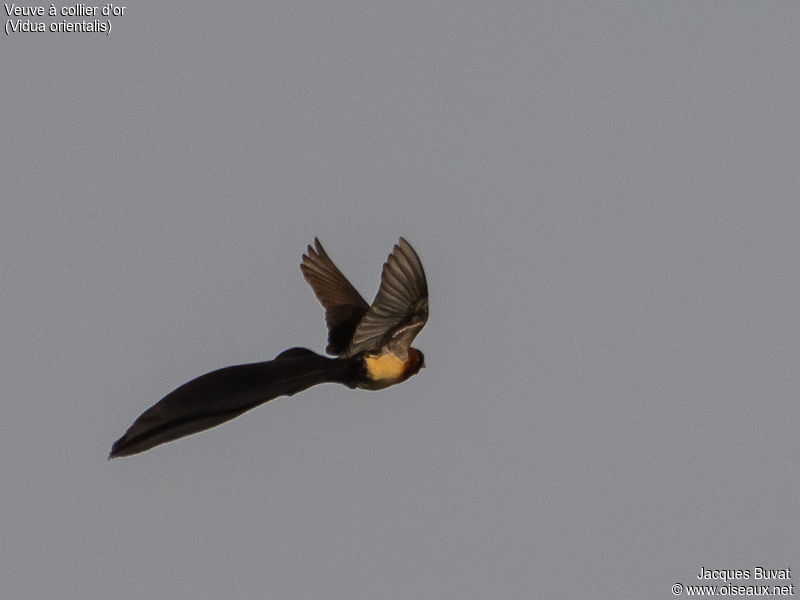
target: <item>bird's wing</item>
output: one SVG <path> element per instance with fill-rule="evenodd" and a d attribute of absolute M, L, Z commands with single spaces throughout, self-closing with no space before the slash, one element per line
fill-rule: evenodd
<path fill-rule="evenodd" d="M 373 350 L 389 342 L 404 355 L 412 341 L 426 323 L 428 316 L 428 290 L 424 269 L 418 256 L 410 244 L 402 236 L 383 266 L 380 288 L 371 306 L 356 328 L 346 354 L 351 356 L 365 350 Z"/>
<path fill-rule="evenodd" d="M 267 401 L 282 395 L 291 395 L 320 383 L 335 382 L 354 387 L 357 375 L 357 362 L 319 356 L 308 349 L 294 348 L 284 352 L 271 361 L 227 367 L 203 375 L 177 388 L 139 416 L 122 437 L 113 444 L 109 458 L 132 455 L 176 439 L 205 430 L 230 420 Z"/>
<path fill-rule="evenodd" d="M 302 258 L 301 269 L 304 277 L 325 309 L 327 327 L 329 331 L 327 353 L 336 355 L 342 354 L 346 349 L 358 324 L 369 309 L 368 304 L 330 259 L 317 238 L 315 238 L 313 248 L 309 245 Z"/>

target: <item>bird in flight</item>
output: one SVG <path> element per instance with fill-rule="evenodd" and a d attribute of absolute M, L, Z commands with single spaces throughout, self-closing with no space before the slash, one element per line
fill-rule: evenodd
<path fill-rule="evenodd" d="M 324 308 L 328 332 L 327 352 L 337 358 L 328 358 L 305 348 L 290 348 L 269 361 L 232 366 L 213 371 L 181 385 L 139 416 L 122 437 L 113 444 L 109 458 L 133 455 L 170 441 L 214 427 L 278 396 L 291 395 L 322 383 L 340 383 L 352 388 L 378 390 L 404 381 L 424 367 L 424 354 L 410 345 L 428 319 L 428 292 L 425 274 L 419 257 L 410 244 L 401 236 L 383 267 L 380 286 L 373 303 L 369 305 L 334 264 L 316 238 L 302 258 L 301 271 Z"/>

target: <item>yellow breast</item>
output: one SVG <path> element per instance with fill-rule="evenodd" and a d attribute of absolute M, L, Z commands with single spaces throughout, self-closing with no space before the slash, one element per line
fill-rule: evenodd
<path fill-rule="evenodd" d="M 368 377 L 371 381 L 371 385 L 372 389 L 378 389 L 389 386 L 403 380 L 407 377 L 407 363 L 396 355 L 390 352 L 386 352 L 379 354 L 365 356 L 365 363 Z"/>

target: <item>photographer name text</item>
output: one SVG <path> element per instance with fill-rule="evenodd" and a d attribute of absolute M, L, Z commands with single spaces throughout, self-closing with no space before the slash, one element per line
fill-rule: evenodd
<path fill-rule="evenodd" d="M 757 566 L 750 569 L 717 569 L 702 567 L 697 575 L 697 579 L 702 580 L 720 580 L 724 581 L 753 580 L 787 580 L 791 579 L 791 567 L 774 569 Z"/>

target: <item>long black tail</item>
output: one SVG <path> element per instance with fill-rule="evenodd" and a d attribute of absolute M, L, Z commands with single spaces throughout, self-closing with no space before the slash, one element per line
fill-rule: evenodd
<path fill-rule="evenodd" d="M 360 365 L 358 359 L 330 359 L 303 348 L 292 348 L 278 355 L 273 361 L 232 366 L 208 373 L 180 386 L 143 413 L 112 447 L 109 458 L 131 455 L 145 451 L 156 446 L 218 425 L 278 396 L 291 395 L 321 383 L 333 382 L 355 387 L 359 374 Z"/>

